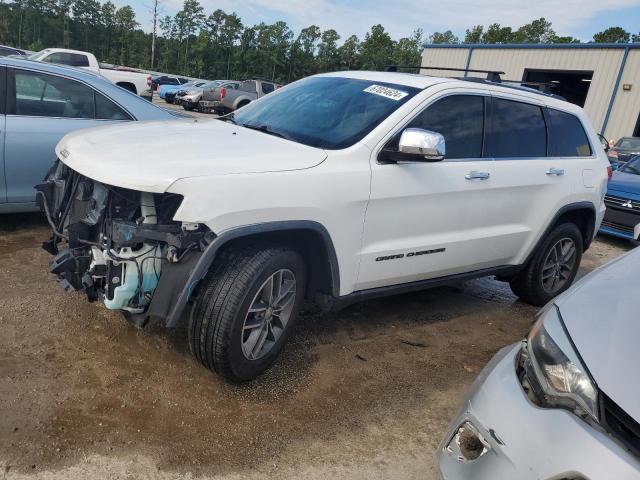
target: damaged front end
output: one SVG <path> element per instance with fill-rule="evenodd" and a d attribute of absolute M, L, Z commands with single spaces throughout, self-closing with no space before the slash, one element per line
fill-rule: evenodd
<path fill-rule="evenodd" d="M 81 175 L 58 160 L 43 183 L 36 186 L 38 202 L 53 231 L 51 238 L 42 247 L 54 256 L 49 270 L 57 276 L 64 290 L 84 291 L 89 301 L 103 300 L 106 308 L 123 311 L 128 319 L 138 326 L 142 326 L 150 316 L 165 318 L 174 298 L 174 291 L 182 287 L 177 282 L 183 279 L 215 236 L 203 224 L 179 222 L 172 220 L 182 200 L 180 195 L 167 193 L 161 194 L 135 191 L 103 184 Z"/>

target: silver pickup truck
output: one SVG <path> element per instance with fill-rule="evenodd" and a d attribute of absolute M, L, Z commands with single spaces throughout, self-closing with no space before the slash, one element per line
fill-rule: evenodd
<path fill-rule="evenodd" d="M 204 91 L 199 106 L 201 111 L 206 111 L 220 113 L 225 113 L 236 110 L 282 86 L 283 85 L 270 81 L 256 79 L 254 80 L 247 80 L 240 83 L 237 89 L 232 89 L 224 87 L 219 87 L 208 91 Z"/>

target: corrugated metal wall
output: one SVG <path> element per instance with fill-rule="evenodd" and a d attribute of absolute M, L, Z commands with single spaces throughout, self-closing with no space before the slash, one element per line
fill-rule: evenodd
<path fill-rule="evenodd" d="M 585 109 L 597 131 L 601 130 L 610 102 L 620 66 L 624 55 L 624 48 L 562 49 L 475 48 L 472 52 L 469 68 L 505 71 L 504 79 L 522 80 L 525 69 L 540 69 L 586 71 L 594 71 L 585 105 Z M 613 139 L 632 134 L 640 111 L 640 83 L 633 85 L 631 92 L 622 92 L 623 83 L 633 84 L 635 79 L 640 79 L 640 50 L 630 50 L 624 72 L 604 136 Z M 459 67 L 465 66 L 469 52 L 468 48 L 434 48 L 424 48 L 423 55 L 423 65 L 433 65 Z M 446 77 L 446 72 L 441 73 Z"/>
<path fill-rule="evenodd" d="M 640 115 L 640 50 L 634 49 L 629 51 L 623 74 L 620 81 L 607 126 L 607 138 L 617 139 L 622 136 L 631 136 Z M 626 92 L 623 88 L 624 84 L 631 85 L 631 90 Z"/>

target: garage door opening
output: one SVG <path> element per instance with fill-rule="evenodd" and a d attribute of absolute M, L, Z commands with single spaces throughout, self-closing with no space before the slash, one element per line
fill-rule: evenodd
<path fill-rule="evenodd" d="M 542 87 L 537 88 L 563 97 L 572 103 L 584 107 L 593 74 L 593 71 L 574 71 L 552 70 L 525 69 L 523 80 L 525 82 L 533 82 L 545 84 L 546 88 Z"/>

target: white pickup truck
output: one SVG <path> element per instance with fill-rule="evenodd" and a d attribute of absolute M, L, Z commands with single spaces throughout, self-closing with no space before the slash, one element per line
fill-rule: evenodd
<path fill-rule="evenodd" d="M 105 77 L 113 83 L 139 95 L 148 88 L 148 84 L 150 77 L 148 73 L 111 68 L 105 68 L 104 65 L 100 65 L 95 56 L 88 52 L 58 48 L 48 48 L 32 54 L 28 59 L 57 64 L 67 65 L 92 71 Z"/>

